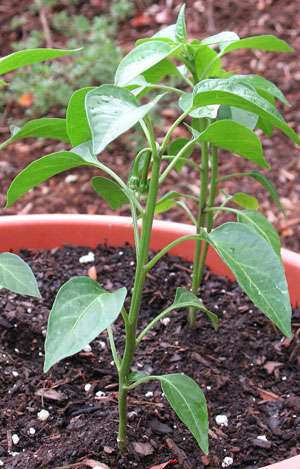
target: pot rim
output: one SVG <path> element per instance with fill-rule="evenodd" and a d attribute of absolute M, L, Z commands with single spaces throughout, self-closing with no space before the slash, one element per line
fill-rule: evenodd
<path fill-rule="evenodd" d="M 113 246 L 121 246 L 125 243 L 134 244 L 133 231 L 131 218 L 125 217 L 105 215 L 57 214 L 44 214 L 40 215 L 13 215 L 0 217 L 0 248 L 1 252 L 8 250 L 18 251 L 23 248 L 32 249 L 49 249 L 67 244 L 72 245 L 83 245 L 92 247 L 105 242 Z M 154 220 L 151 244 L 151 249 L 158 250 L 181 235 L 194 234 L 194 226 L 167 221 Z M 300 305 L 300 291 L 299 287 L 300 273 L 300 254 L 294 252 L 287 249 L 281 249 L 282 256 L 293 306 Z M 233 275 L 211 248 L 208 254 L 207 264 L 214 273 L 233 279 Z M 300 469 L 300 455 L 266 466 L 260 469 Z M 187 241 L 175 247 L 170 252 L 191 261 L 195 241 Z"/>

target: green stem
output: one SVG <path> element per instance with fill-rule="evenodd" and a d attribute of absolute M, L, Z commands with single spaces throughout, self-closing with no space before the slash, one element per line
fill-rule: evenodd
<path fill-rule="evenodd" d="M 212 147 L 211 156 L 211 182 L 210 191 L 208 199 L 207 208 L 208 209 L 214 205 L 217 191 L 218 169 L 218 160 L 217 151 L 216 147 Z M 206 259 L 209 245 L 209 243 L 205 240 L 199 263 L 198 289 L 200 287 L 205 267 L 206 263 Z M 214 217 L 213 212 L 207 212 L 207 230 L 208 234 L 212 229 L 213 227 Z"/>
<path fill-rule="evenodd" d="M 143 217 L 139 254 L 137 258 L 137 263 L 132 297 L 128 317 L 128 322 L 125 326 L 126 330 L 126 337 L 125 348 L 119 371 L 119 397 L 118 401 L 119 407 L 119 424 L 118 441 L 120 450 L 124 450 L 126 446 L 127 405 L 128 381 L 128 376 L 136 348 L 136 332 L 138 316 L 139 313 L 146 273 L 145 265 L 147 264 L 149 253 L 150 240 L 157 196 L 158 192 L 160 167 L 161 160 L 158 154 L 152 128 L 148 120 L 147 131 L 147 137 L 151 145 L 153 161 L 152 170 L 148 198 L 145 211 Z"/>
<path fill-rule="evenodd" d="M 107 327 L 108 334 L 111 350 L 114 362 L 116 366 L 117 370 L 119 370 L 120 366 L 120 362 L 115 343 L 111 326 Z"/>
<path fill-rule="evenodd" d="M 206 215 L 205 211 L 207 199 L 208 185 L 209 159 L 208 146 L 207 142 L 201 142 L 201 155 L 200 178 L 200 191 L 198 207 L 198 211 L 196 221 L 196 233 L 199 234 L 201 230 L 205 225 Z M 202 242 L 201 240 L 197 240 L 196 244 L 193 264 L 192 285 L 191 289 L 193 294 L 197 295 L 200 282 L 199 283 L 200 273 L 200 259 Z M 188 316 L 188 320 L 191 327 L 195 327 L 196 317 L 196 312 L 195 308 L 190 308 Z"/>
<path fill-rule="evenodd" d="M 161 184 L 162 184 L 170 172 L 176 165 L 177 163 L 188 150 L 192 149 L 196 146 L 197 142 L 196 140 L 191 140 L 179 151 L 166 168 L 160 177 L 159 182 Z"/>
<path fill-rule="evenodd" d="M 204 236 L 200 233 L 198 234 L 190 235 L 186 235 L 178 238 L 173 241 L 159 251 L 145 266 L 146 273 L 147 272 L 149 272 L 154 266 L 166 253 L 177 245 L 185 241 L 192 240 L 199 240 L 204 239 Z"/>

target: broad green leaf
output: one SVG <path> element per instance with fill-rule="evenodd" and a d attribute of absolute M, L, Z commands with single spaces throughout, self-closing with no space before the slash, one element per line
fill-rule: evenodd
<path fill-rule="evenodd" d="M 181 46 L 179 45 L 174 46 L 161 41 L 154 41 L 145 43 L 139 45 L 123 58 L 117 69 L 115 77 L 115 85 L 122 86 L 126 85 L 133 79 L 155 65 L 156 64 L 167 57 L 175 53 Z"/>
<path fill-rule="evenodd" d="M 92 186 L 96 193 L 105 200 L 111 209 L 117 209 L 124 205 L 128 203 L 128 199 L 124 193 L 119 185 L 114 181 L 104 177 L 97 176 L 92 179 Z"/>
<path fill-rule="evenodd" d="M 19 68 L 25 66 L 44 61 L 50 60 L 79 52 L 82 49 L 65 50 L 61 49 L 41 48 L 35 49 L 27 49 L 15 52 L 7 56 L 0 58 L 0 75 L 10 72 Z"/>
<path fill-rule="evenodd" d="M 277 232 L 273 226 L 267 219 L 264 215 L 259 212 L 255 210 L 243 210 L 238 213 L 237 218 L 238 222 L 245 223 L 255 228 L 257 232 L 267 240 L 273 248 L 276 253 L 280 256 L 280 240 L 279 236 Z"/>
<path fill-rule="evenodd" d="M 208 126 L 197 138 L 198 141 L 206 141 L 216 146 L 240 155 L 262 167 L 268 167 L 268 164 L 264 158 L 262 146 L 260 141 L 256 134 L 248 128 L 234 121 L 228 120 L 219 120 Z"/>
<path fill-rule="evenodd" d="M 152 110 L 162 95 L 158 96 L 152 101 L 142 106 L 138 106 L 136 99 L 128 90 L 112 85 L 103 85 L 91 91 L 86 96 L 86 109 L 88 120 L 92 134 L 93 140 L 93 152 L 96 154 L 100 153 L 106 146 L 137 123 L 144 118 L 146 114 Z"/>
<path fill-rule="evenodd" d="M 209 71 L 209 76 L 218 76 L 222 69 L 222 65 L 221 60 L 216 52 L 208 46 L 202 45 L 198 49 L 195 55 L 195 67 L 198 78 L 201 79 L 206 78 Z"/>
<path fill-rule="evenodd" d="M 254 179 L 260 183 L 268 192 L 272 198 L 276 205 L 279 210 L 283 212 L 283 208 L 280 199 L 279 195 L 275 187 L 269 179 L 262 173 L 256 170 L 253 170 L 246 173 L 246 174 Z"/>
<path fill-rule="evenodd" d="M 69 101 L 66 113 L 66 120 L 67 130 L 72 146 L 76 146 L 89 140 L 91 140 L 92 137 L 86 114 L 85 107 L 85 100 L 86 94 L 90 91 L 94 89 L 94 87 L 86 87 L 78 90 L 73 93 Z"/>
<path fill-rule="evenodd" d="M 12 134 L 10 138 L 3 142 L 0 146 L 0 150 L 7 146 L 9 144 L 21 138 L 38 137 L 61 140 L 61 141 L 69 143 L 69 138 L 66 129 L 66 123 L 65 119 L 57 118 L 41 118 L 32 120 L 24 124 L 23 128 L 16 127 L 12 127 Z"/>
<path fill-rule="evenodd" d="M 29 266 L 18 256 L 12 253 L 5 252 L 7 253 L 0 253 L 0 289 L 4 288 L 21 295 L 27 295 L 39 298 L 41 297 L 36 280 Z"/>
<path fill-rule="evenodd" d="M 219 105 L 207 105 L 209 106 L 205 106 L 197 107 L 190 112 L 189 115 L 194 118 L 205 118 L 214 119 L 217 117 L 218 113 Z M 179 99 L 179 104 L 180 108 L 184 111 L 186 111 L 192 106 L 193 102 L 193 94 L 191 93 L 184 93 Z"/>
<path fill-rule="evenodd" d="M 183 4 L 180 9 L 177 19 L 176 24 L 175 34 L 177 42 L 185 42 L 187 39 L 187 31 L 185 17 L 185 4 Z"/>
<path fill-rule="evenodd" d="M 145 77 L 147 85 L 149 83 L 157 83 L 161 81 L 164 77 L 169 76 L 180 76 L 180 74 L 177 69 L 176 65 L 168 59 L 164 59 L 159 62 L 150 68 L 143 72 L 143 76 Z"/>
<path fill-rule="evenodd" d="M 240 206 L 247 209 L 254 210 L 258 210 L 259 206 L 258 200 L 254 197 L 242 192 L 237 192 L 232 196 L 230 200 Z"/>
<path fill-rule="evenodd" d="M 254 87 L 258 92 L 262 92 L 264 98 L 266 94 L 270 97 L 274 97 L 280 101 L 284 104 L 289 104 L 287 100 L 279 88 L 275 84 L 261 76 L 253 74 L 249 74 L 247 75 L 235 75 L 230 78 L 231 81 L 240 83 L 248 85 Z"/>
<path fill-rule="evenodd" d="M 268 137 L 271 137 L 273 133 L 273 127 L 272 123 L 268 122 L 267 120 L 262 118 L 263 117 L 259 117 L 257 124 L 257 127 L 261 129 Z"/>
<path fill-rule="evenodd" d="M 176 156 L 181 149 L 189 142 L 189 139 L 181 137 L 179 137 L 171 142 L 168 147 L 168 155 L 172 156 Z M 182 156 L 175 166 L 175 170 L 179 172 L 183 167 L 185 165 L 186 161 L 191 155 L 193 152 L 193 148 L 189 148 Z"/>
<path fill-rule="evenodd" d="M 292 140 L 300 146 L 300 139 L 293 129 L 291 129 L 283 119 L 281 115 L 272 104 L 263 98 L 253 89 L 248 86 L 235 82 L 230 78 L 228 79 L 210 79 L 204 80 L 195 86 L 193 103 L 195 108 L 215 104 L 225 104 L 241 108 L 259 115 L 263 119 L 280 129 Z"/>
<path fill-rule="evenodd" d="M 49 316 L 47 335 L 45 345 L 45 355 L 44 372 L 47 372 L 55 363 L 80 351 L 116 320 L 120 312 L 126 297 L 126 288 L 122 288 L 111 293 L 100 287 L 98 283 L 87 277 L 73 277 L 61 287 L 57 295 Z"/>
<path fill-rule="evenodd" d="M 194 380 L 183 374 L 169 374 L 156 377 L 160 381 L 163 393 L 171 406 L 179 418 L 186 426 L 192 434 L 200 447 L 205 454 L 208 454 L 208 414 L 206 401 L 204 393 Z"/>
<path fill-rule="evenodd" d="M 274 52 L 292 52 L 293 50 L 286 42 L 280 39 L 273 35 L 260 35 L 241 39 L 237 41 L 232 42 L 222 49 L 222 55 L 238 49 L 257 49 L 265 51 Z"/>
<path fill-rule="evenodd" d="M 291 308 L 287 284 L 283 267 L 280 259 L 268 242 L 251 227 L 243 223 L 235 223 L 229 222 L 220 226 L 208 234 L 208 240 L 213 246 L 223 260 L 233 272 L 240 286 L 256 306 L 277 326 L 284 335 L 291 337 Z"/>
<path fill-rule="evenodd" d="M 224 119 L 229 119 L 237 122 L 247 127 L 252 130 L 255 129 L 256 125 L 258 121 L 258 116 L 251 112 L 231 106 L 225 105 L 220 105 L 218 111 L 217 119 L 221 120 Z"/>
<path fill-rule="evenodd" d="M 7 202 L 6 207 L 10 207 L 22 196 L 31 189 L 53 176 L 70 169 L 76 168 L 82 166 L 97 166 L 97 160 L 95 159 L 82 156 L 73 151 L 61 151 L 52 153 L 34 161 L 18 174 L 12 182 L 7 193 Z"/>
<path fill-rule="evenodd" d="M 204 45 L 217 45 L 219 46 L 221 50 L 225 47 L 229 45 L 231 43 L 237 42 L 239 40 L 239 36 L 234 32 L 230 31 L 225 31 L 212 36 L 207 37 L 200 42 Z"/>

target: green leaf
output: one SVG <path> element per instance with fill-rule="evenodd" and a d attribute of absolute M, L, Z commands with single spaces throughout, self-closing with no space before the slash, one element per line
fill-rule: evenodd
<path fill-rule="evenodd" d="M 103 85 L 93 90 L 86 95 L 86 110 L 93 139 L 93 152 L 96 154 L 100 153 L 106 146 L 141 120 L 152 110 L 162 95 L 157 96 L 154 100 L 142 106 L 138 106 L 136 99 L 128 90 L 111 85 Z"/>
<path fill-rule="evenodd" d="M 209 106 L 205 106 L 197 107 L 190 112 L 189 115 L 194 118 L 205 118 L 214 119 L 217 117 L 218 113 L 219 105 L 207 105 Z M 184 93 L 179 99 L 178 103 L 180 107 L 183 111 L 186 111 L 192 106 L 193 102 L 193 94 L 191 93 Z"/>
<path fill-rule="evenodd" d="M 179 45 L 174 46 L 161 41 L 153 41 L 145 43 L 139 45 L 123 58 L 117 69 L 115 77 L 115 85 L 122 86 L 126 85 L 133 79 L 155 65 L 156 64 L 167 57 L 175 53 L 181 46 Z"/>
<path fill-rule="evenodd" d="M 195 199 L 195 197 L 191 195 L 187 194 L 180 193 L 175 191 L 170 191 L 164 195 L 157 201 L 155 209 L 155 213 L 158 214 L 163 213 L 176 206 L 176 200 L 182 198 Z"/>
<path fill-rule="evenodd" d="M 283 119 L 281 115 L 273 105 L 256 93 L 256 91 L 248 86 L 233 81 L 230 77 L 229 79 L 210 79 L 204 80 L 195 86 L 194 91 L 194 101 L 193 99 L 194 108 L 215 104 L 225 104 L 241 108 L 259 115 L 261 117 L 283 131 L 291 140 L 300 145 L 300 139 L 293 129 L 290 128 Z"/>
<path fill-rule="evenodd" d="M 168 147 L 168 155 L 173 156 L 175 157 L 179 152 L 189 141 L 189 139 L 181 137 L 178 138 L 172 141 Z M 182 169 L 185 164 L 187 160 L 192 154 L 193 152 L 193 148 L 189 148 L 182 156 L 175 166 L 175 170 L 178 172 Z"/>
<path fill-rule="evenodd" d="M 261 76 L 253 74 L 247 75 L 235 75 L 230 78 L 231 81 L 248 85 L 253 87 L 259 92 L 263 92 L 263 97 L 267 96 L 276 98 L 284 104 L 289 104 L 287 100 L 279 88 L 275 84 Z"/>
<path fill-rule="evenodd" d="M 6 253 L 0 253 L 0 289 L 4 288 L 21 295 L 27 295 L 39 298 L 41 297 L 36 280 L 29 266 L 18 256 L 12 253 Z"/>
<path fill-rule="evenodd" d="M 183 4 L 180 9 L 177 19 L 176 24 L 175 34 L 177 42 L 185 42 L 187 39 L 187 33 L 185 17 L 185 4 Z"/>
<path fill-rule="evenodd" d="M 280 259 L 268 242 L 252 228 L 243 223 L 236 223 L 228 222 L 217 228 L 208 234 L 208 239 L 223 260 L 233 272 L 240 286 L 256 306 L 277 326 L 284 335 L 291 337 L 291 308 L 287 284 L 283 267 Z"/>
<path fill-rule="evenodd" d="M 222 55 L 238 49 L 255 49 L 272 52 L 292 52 L 293 50 L 286 42 L 280 39 L 273 35 L 260 35 L 241 39 L 237 41 L 232 42 L 222 49 Z"/>
<path fill-rule="evenodd" d="M 256 114 L 231 106 L 225 105 L 221 105 L 218 110 L 217 120 L 229 119 L 237 122 L 247 127 L 252 130 L 255 129 L 256 125 L 258 121 L 258 117 Z"/>
<path fill-rule="evenodd" d="M 173 24 L 163 28 L 153 35 L 149 40 L 157 39 L 158 40 L 164 39 L 174 43 L 176 42 L 176 24 Z"/>
<path fill-rule="evenodd" d="M 88 92 L 94 89 L 94 87 L 86 87 L 78 90 L 73 93 L 69 101 L 66 113 L 66 122 L 67 130 L 72 146 L 76 146 L 89 140 L 91 140 L 92 136 L 88 122 L 85 107 L 85 98 Z"/>
<path fill-rule="evenodd" d="M 222 70 L 222 65 L 221 60 L 216 52 L 208 46 L 202 45 L 197 50 L 195 57 L 195 67 L 198 78 L 201 79 L 206 78 L 209 72 L 209 76 L 218 76 Z M 209 66 L 210 62 L 212 64 Z"/>
<path fill-rule="evenodd" d="M 197 138 L 198 141 L 206 141 L 216 146 L 240 155 L 262 167 L 268 167 L 268 164 L 264 158 L 262 146 L 260 141 L 256 134 L 248 128 L 234 121 L 228 120 L 219 120 L 208 126 Z"/>
<path fill-rule="evenodd" d="M 10 72 L 19 68 L 25 66 L 44 61 L 50 60 L 79 52 L 81 48 L 77 49 L 69 50 L 45 48 L 39 48 L 35 49 L 27 49 L 15 52 L 7 56 L 0 58 L 0 75 Z"/>
<path fill-rule="evenodd" d="M 252 210 L 256 210 L 260 207 L 259 206 L 258 200 L 254 197 L 242 192 L 237 192 L 229 199 L 238 205 L 244 208 Z"/>
<path fill-rule="evenodd" d="M 51 177 L 67 170 L 83 166 L 97 166 L 97 160 L 95 159 L 82 156 L 76 153 L 76 149 L 73 151 L 61 151 L 49 154 L 39 159 L 34 161 L 18 174 L 12 182 L 7 193 L 7 202 L 6 207 L 10 207 L 21 197 L 27 192 L 34 187 L 45 181 Z"/>
<path fill-rule="evenodd" d="M 179 70 L 178 72 L 176 65 L 168 59 L 164 59 L 159 62 L 142 73 L 146 80 L 146 84 L 150 83 L 157 83 L 167 76 L 174 76 L 179 77 L 180 75 Z"/>
<path fill-rule="evenodd" d="M 47 372 L 55 363 L 80 351 L 116 320 L 120 312 L 126 297 L 126 288 L 122 288 L 112 293 L 106 291 L 96 282 L 87 277 L 73 277 L 61 287 L 57 295 L 49 316 L 47 335 L 45 345 L 45 355 L 44 372 Z"/>
<path fill-rule="evenodd" d="M 225 31 L 215 35 L 207 37 L 201 41 L 201 44 L 206 45 L 217 45 L 219 46 L 221 50 L 225 47 L 229 45 L 231 43 L 236 42 L 239 40 L 239 36 L 234 32 L 230 31 Z"/>
<path fill-rule="evenodd" d="M 263 214 L 255 210 L 245 210 L 239 212 L 237 216 L 238 222 L 244 223 L 249 225 L 256 229 L 256 231 L 268 241 L 273 248 L 277 255 L 280 256 L 280 239 L 277 232 L 272 225 Z"/>
<path fill-rule="evenodd" d="M 215 330 L 217 330 L 219 325 L 219 320 L 218 316 L 207 309 L 204 305 L 201 299 L 196 296 L 192 292 L 181 287 L 177 287 L 174 301 L 169 308 L 175 309 L 193 307 L 204 312 L 207 316 Z"/>
<path fill-rule="evenodd" d="M 161 384 L 162 390 L 166 398 L 178 417 L 186 426 L 192 434 L 200 447 L 205 454 L 208 454 L 208 414 L 206 400 L 204 394 L 196 382 L 189 377 L 183 374 L 171 374 L 167 375 L 157 376 L 157 378 Z"/>
<path fill-rule="evenodd" d="M 0 146 L 0 150 L 7 146 L 9 144 L 21 138 L 38 137 L 54 139 L 69 143 L 69 138 L 66 129 L 66 123 L 65 119 L 57 118 L 41 118 L 32 120 L 24 124 L 23 128 L 15 127 L 12 128 L 12 134 L 10 138 L 3 142 Z"/>
<path fill-rule="evenodd" d="M 112 180 L 108 179 L 104 177 L 97 176 L 92 179 L 92 186 L 96 193 L 106 201 L 110 208 L 114 210 L 119 208 L 125 204 L 128 204 L 128 199 L 118 184 Z"/>
<path fill-rule="evenodd" d="M 283 212 L 283 208 L 280 199 L 279 195 L 275 187 L 269 179 L 263 174 L 256 170 L 253 170 L 246 173 L 246 174 L 254 179 L 260 183 L 268 192 L 272 198 L 276 205 L 279 210 Z"/>

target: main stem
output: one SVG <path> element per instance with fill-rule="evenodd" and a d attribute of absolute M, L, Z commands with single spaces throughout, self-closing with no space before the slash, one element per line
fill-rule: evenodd
<path fill-rule="evenodd" d="M 139 252 L 137 259 L 137 263 L 132 298 L 127 323 L 125 326 L 126 339 L 124 352 L 119 371 L 119 396 L 118 400 L 119 412 L 119 421 L 118 442 L 120 450 L 123 451 L 126 447 L 127 406 L 128 378 L 136 347 L 136 334 L 137 324 L 144 285 L 147 271 L 145 267 L 148 261 L 149 253 L 150 240 L 154 215 L 156 201 L 158 192 L 160 167 L 161 158 L 157 152 L 155 142 L 152 147 L 153 164 L 147 204 L 143 218 Z M 151 128 L 151 137 L 154 143 L 153 133 Z"/>
<path fill-rule="evenodd" d="M 208 233 L 213 227 L 213 212 L 208 212 L 206 219 L 205 214 L 205 208 L 211 208 L 214 204 L 217 191 L 218 177 L 218 161 L 217 148 L 212 146 L 211 151 L 211 179 L 209 195 L 207 201 L 208 181 L 208 165 L 209 155 L 208 150 L 204 155 L 205 164 L 204 169 L 206 173 L 205 175 L 201 174 L 201 188 L 197 221 L 197 235 L 203 227 L 206 225 Z M 198 240 L 196 245 L 193 268 L 192 287 L 192 291 L 196 296 L 200 287 L 204 271 L 208 249 L 208 243 L 206 240 L 204 243 Z M 196 317 L 196 310 L 192 307 L 189 312 L 189 323 L 191 327 L 195 327 Z M 205 187 L 202 187 L 203 179 Z M 202 194 L 203 200 L 201 197 L 202 189 L 204 193 Z M 202 153 L 201 162 L 203 159 L 203 155 Z"/>

